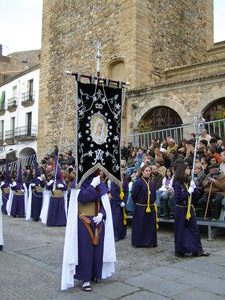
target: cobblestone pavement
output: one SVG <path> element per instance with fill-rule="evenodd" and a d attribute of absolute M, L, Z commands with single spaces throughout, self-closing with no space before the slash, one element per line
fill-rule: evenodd
<path fill-rule="evenodd" d="M 141 299 L 180 299 L 184 300 L 189 299 L 219 300 L 225 299 L 225 235 L 220 236 L 211 242 L 206 239 L 207 235 L 203 233 L 202 242 L 205 250 L 211 253 L 210 257 L 180 259 L 173 256 L 174 248 L 172 227 L 161 226 L 158 235 L 158 247 L 153 249 L 145 248 L 134 248 L 130 246 L 131 236 L 131 231 L 128 227 L 127 239 L 116 243 L 117 257 L 116 272 L 113 277 L 100 283 L 93 284 L 93 293 L 82 292 L 79 286 L 64 292 L 60 291 L 60 281 L 65 227 L 60 228 L 46 227 L 42 223 L 28 222 L 21 218 L 14 218 L 3 216 L 4 236 L 4 251 L 0 253 L 0 300 L 54 299 L 59 300 L 68 299 L 122 299 L 126 300 Z"/>

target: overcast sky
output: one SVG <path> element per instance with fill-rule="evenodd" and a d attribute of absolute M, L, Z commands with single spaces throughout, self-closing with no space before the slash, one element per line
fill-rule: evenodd
<path fill-rule="evenodd" d="M 37 49 L 41 49 L 41 35 L 42 13 L 42 0 L 0 0 L 0 42 L 3 46 L 3 54 L 6 55 L 13 52 L 20 51 Z M 225 40 L 225 0 L 214 0 L 215 5 L 214 8 L 214 42 Z"/>

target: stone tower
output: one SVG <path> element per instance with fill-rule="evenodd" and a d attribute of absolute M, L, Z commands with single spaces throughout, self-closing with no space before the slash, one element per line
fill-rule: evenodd
<path fill-rule="evenodd" d="M 213 0 L 113 0 L 54 0 L 43 0 L 43 19 L 40 91 L 38 155 L 42 157 L 46 153 L 53 149 L 53 144 L 58 144 L 61 149 L 72 147 L 74 143 L 75 110 L 74 91 L 70 82 L 70 86 L 63 71 L 68 70 L 90 75 L 95 73 L 95 49 L 96 41 L 100 41 L 103 47 L 102 56 L 101 76 L 130 82 L 129 90 L 140 88 L 159 83 L 163 80 L 162 72 L 169 68 L 200 63 L 207 59 L 207 51 L 213 44 L 213 21 L 212 17 L 213 5 Z M 125 134 L 129 119 L 131 107 L 128 98 L 123 121 Z"/>

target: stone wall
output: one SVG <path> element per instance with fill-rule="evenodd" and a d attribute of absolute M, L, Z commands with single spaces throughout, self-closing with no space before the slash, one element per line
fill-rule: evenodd
<path fill-rule="evenodd" d="M 4 56 L 0 55 L 0 84 L 4 83 L 4 81 L 9 79 L 18 74 L 35 66 L 39 64 L 41 51 L 39 50 L 32 50 L 28 51 L 24 51 L 16 52 L 12 53 L 7 56 Z"/>
<path fill-rule="evenodd" d="M 109 72 L 108 66 L 110 62 L 119 58 L 124 60 L 128 76 L 127 80 L 131 82 L 135 82 L 135 49 L 131 46 L 134 44 L 135 30 L 130 25 L 134 19 L 134 1 L 123 1 L 113 0 L 95 1 L 83 0 L 85 1 L 73 0 L 61 1 L 44 1 L 43 12 L 43 25 L 41 65 L 39 123 L 38 153 L 42 156 L 46 152 L 50 152 L 54 144 L 61 144 L 59 148 L 73 147 L 75 138 L 74 134 L 75 122 L 75 105 L 74 101 L 75 93 L 71 83 L 73 79 L 67 79 L 64 73 L 65 70 L 70 70 L 84 74 L 94 74 L 96 69 L 95 55 L 96 51 L 95 47 L 98 40 L 102 43 L 103 51 L 101 75 L 107 77 Z M 63 130 L 63 137 L 60 132 Z M 66 85 L 69 80 L 69 86 Z"/>
<path fill-rule="evenodd" d="M 161 83 L 164 78 L 163 71 L 167 68 L 202 62 L 207 59 L 207 49 L 212 45 L 212 0 L 162 0 L 158 1 L 152 0 L 63 0 L 43 0 L 43 20 L 40 91 L 38 155 L 42 156 L 53 149 L 53 144 L 59 144 L 60 150 L 74 146 L 75 113 L 74 92 L 72 79 L 67 80 L 64 71 L 69 70 L 86 74 L 95 74 L 95 45 L 98 40 L 103 44 L 101 76 L 109 77 L 110 72 L 109 67 L 112 62 L 123 61 L 126 69 L 127 79 L 130 83 L 130 90 Z M 128 128 L 131 122 L 132 110 L 131 101 L 127 98 L 123 120 L 124 128 Z M 127 130 L 123 131 L 124 136 Z"/>
<path fill-rule="evenodd" d="M 176 83 L 168 85 L 164 85 L 151 88 L 147 88 L 142 90 L 132 91 L 127 95 L 132 104 L 132 121 L 129 127 L 133 131 L 137 130 L 138 122 L 142 119 L 143 115 L 153 108 L 160 106 L 166 106 L 176 111 L 182 120 L 183 124 L 187 124 L 193 122 L 193 116 L 198 112 L 203 112 L 211 103 L 225 96 L 225 72 L 223 75 L 212 78 L 206 78 L 201 80 L 189 81 L 182 83 Z M 165 128 L 167 128 L 167 124 L 165 124 Z"/>
<path fill-rule="evenodd" d="M 139 68 L 139 77 L 149 79 L 142 82 L 147 85 L 156 82 L 160 82 L 164 68 L 176 67 L 184 65 L 189 65 L 202 62 L 207 59 L 207 49 L 213 47 L 213 17 L 212 10 L 213 4 L 211 0 L 191 0 L 187 1 L 183 0 L 177 0 L 170 1 L 166 0 L 154 1 L 143 0 L 141 1 L 136 1 L 137 5 L 137 14 L 136 19 L 137 25 L 136 29 L 137 39 L 137 56 L 138 66 L 142 63 L 143 69 Z M 151 60 L 151 67 L 148 66 Z M 145 73 L 149 74 L 147 77 Z"/>

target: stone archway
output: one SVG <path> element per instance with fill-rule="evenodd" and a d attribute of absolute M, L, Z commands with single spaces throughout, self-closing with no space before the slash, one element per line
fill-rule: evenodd
<path fill-rule="evenodd" d="M 25 147 L 27 148 L 23 148 L 19 153 L 19 158 L 22 159 L 23 159 L 36 154 L 35 150 L 34 149 L 30 147 Z"/>
<path fill-rule="evenodd" d="M 220 119 L 224 119 L 225 117 L 225 97 L 224 97 L 217 99 L 211 102 L 202 110 L 203 116 L 204 117 L 206 121 L 211 121 Z"/>
<path fill-rule="evenodd" d="M 214 90 L 207 92 L 209 91 L 204 91 L 204 92 L 201 97 L 200 97 L 196 106 L 195 109 L 196 112 L 201 112 L 203 113 L 206 109 L 208 107 L 213 103 L 219 99 L 220 99 L 224 98 L 225 92 L 225 87 L 221 87 L 223 88 L 212 89 Z"/>
<path fill-rule="evenodd" d="M 181 119 L 181 123 L 179 124 L 185 124 L 190 122 L 191 120 L 191 116 L 189 112 L 187 111 L 186 110 L 183 105 L 182 106 L 179 102 L 171 100 L 170 98 L 169 100 L 166 98 L 161 98 L 145 103 L 140 109 L 139 108 L 135 114 L 134 112 L 133 122 L 133 126 L 134 130 L 136 130 L 138 126 L 139 121 L 149 112 L 157 107 L 161 106 L 166 107 L 169 109 L 171 109 L 176 112 L 179 112 L 179 116 Z M 166 128 L 168 128 L 169 127 L 167 123 Z"/>
<path fill-rule="evenodd" d="M 163 106 L 157 106 L 153 108 L 148 111 L 142 116 L 141 121 L 145 122 L 150 124 L 150 130 L 157 130 L 181 126 L 183 124 L 182 120 L 180 116 L 176 111 L 169 107 L 165 106 L 161 105 Z"/>

